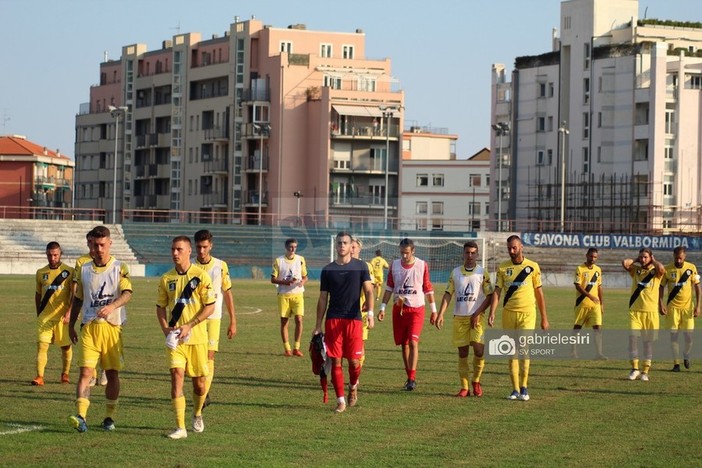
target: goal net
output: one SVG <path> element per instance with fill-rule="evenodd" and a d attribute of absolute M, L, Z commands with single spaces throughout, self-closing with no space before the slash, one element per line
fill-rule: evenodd
<path fill-rule="evenodd" d="M 486 243 L 484 238 L 454 237 L 412 237 L 415 247 L 415 256 L 428 262 L 431 280 L 436 286 L 447 282 L 451 271 L 463 263 L 463 245 L 468 241 L 473 241 L 477 243 L 479 250 L 478 263 L 485 267 L 488 254 L 485 249 Z M 371 236 L 359 237 L 362 243 L 361 260 L 370 261 L 375 255 L 375 250 L 381 250 L 383 256 L 388 263 L 399 257 L 399 246 L 400 238 L 393 238 Z M 336 255 L 334 239 L 332 235 L 330 243 L 330 258 L 332 262 Z"/>

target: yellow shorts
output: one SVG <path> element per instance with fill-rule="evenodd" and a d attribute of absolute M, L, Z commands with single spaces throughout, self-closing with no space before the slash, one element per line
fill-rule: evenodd
<path fill-rule="evenodd" d="M 474 329 L 471 325 L 472 316 L 453 316 L 453 345 L 458 348 L 467 346 L 472 343 L 485 344 L 484 334 L 484 330 L 486 322 L 485 314 L 483 314 Z"/>
<path fill-rule="evenodd" d="M 632 336 L 642 336 L 646 340 L 656 340 L 658 335 L 659 323 L 659 316 L 658 312 L 630 310 L 629 313 L 629 321 L 631 333 Z"/>
<path fill-rule="evenodd" d="M 218 350 L 219 341 L 221 325 L 221 319 L 207 319 L 205 323 L 207 331 L 208 337 L 208 351 L 213 351 L 217 352 Z"/>
<path fill-rule="evenodd" d="M 303 294 L 294 294 L 292 295 L 278 295 L 278 306 L 281 318 L 289 318 L 292 316 L 304 316 L 304 298 Z"/>
<path fill-rule="evenodd" d="M 384 280 L 382 276 L 378 277 L 379 276 L 375 276 L 373 280 L 374 285 L 382 286 L 384 282 Z"/>
<path fill-rule="evenodd" d="M 68 332 L 68 324 L 63 323 L 63 319 L 61 317 L 60 319 L 39 323 L 38 330 L 38 342 L 45 343 L 54 344 L 58 346 L 63 347 L 71 345 L 70 338 Z"/>
<path fill-rule="evenodd" d="M 598 305 L 591 307 L 585 307 L 580 305 L 575 307 L 575 325 L 578 325 L 582 327 L 597 326 L 602 326 L 602 318 L 601 307 Z"/>
<path fill-rule="evenodd" d="M 689 331 L 694 330 L 694 317 L 692 308 L 686 310 L 686 309 L 674 307 L 669 307 L 667 310 L 667 314 L 665 319 L 667 328 L 674 331 L 681 330 L 685 330 Z"/>
<path fill-rule="evenodd" d="M 203 377 L 209 375 L 207 345 L 206 343 L 196 345 L 180 344 L 174 349 L 166 348 L 169 365 L 169 369 L 176 368 L 184 369 L 186 373 L 189 377 Z"/>
<path fill-rule="evenodd" d="M 79 367 L 95 368 L 98 363 L 103 370 L 114 370 L 118 371 L 122 370 L 124 362 L 123 355 L 123 349 L 121 335 L 121 326 L 112 325 L 103 320 L 101 322 L 93 321 L 82 327 L 80 335 L 80 345 L 81 355 L 79 361 Z"/>
<path fill-rule="evenodd" d="M 503 310 L 502 315 L 502 328 L 508 330 L 534 330 L 536 323 L 536 316 L 535 312 L 521 313 L 512 312 Z"/>

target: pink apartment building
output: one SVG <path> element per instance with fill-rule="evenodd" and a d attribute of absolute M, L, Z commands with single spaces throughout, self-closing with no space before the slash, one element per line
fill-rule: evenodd
<path fill-rule="evenodd" d="M 395 89 L 390 60 L 366 58 L 364 33 L 360 30 L 351 33 L 308 31 L 304 25 L 275 28 L 253 19 L 233 22 L 223 36 L 203 39 L 199 33 L 178 34 L 163 42 L 161 49 L 150 51 L 142 44 L 123 46 L 121 59 L 100 63 L 100 83 L 90 88 L 90 102 L 82 105 L 76 120 L 76 205 L 106 208 L 110 220 L 113 205 L 117 221 L 161 220 L 274 225 L 304 222 L 333 227 L 394 227 L 398 213 L 398 188 L 404 93 Z"/>

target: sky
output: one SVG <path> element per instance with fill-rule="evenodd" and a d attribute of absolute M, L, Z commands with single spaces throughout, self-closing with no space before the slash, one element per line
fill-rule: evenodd
<path fill-rule="evenodd" d="M 391 58 L 392 74 L 405 94 L 405 124 L 442 129 L 458 136 L 457 155 L 464 160 L 490 144 L 490 88 L 492 63 L 503 63 L 511 73 L 515 57 L 550 52 L 552 28 L 559 28 L 560 0 L 436 0 L 432 2 L 413 0 L 355 0 L 351 2 L 332 2 L 328 0 L 263 0 L 244 2 L 222 0 L 0 0 L 0 135 L 20 134 L 37 144 L 56 150 L 72 158 L 74 153 L 75 117 L 81 104 L 89 101 L 90 86 L 99 83 L 99 65 L 105 57 L 119 59 L 123 45 L 145 43 L 150 51 L 159 49 L 163 41 L 178 33 L 200 32 L 205 39 L 216 33 L 221 37 L 237 15 L 243 20 L 254 16 L 265 24 L 281 28 L 300 23 L 306 24 L 308 30 L 351 32 L 362 28 L 366 37 L 366 57 L 370 59 Z M 702 9 L 698 0 L 639 0 L 639 17 L 702 22 Z"/>

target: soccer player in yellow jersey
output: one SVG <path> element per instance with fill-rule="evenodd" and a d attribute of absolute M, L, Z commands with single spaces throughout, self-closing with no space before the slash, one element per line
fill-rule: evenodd
<path fill-rule="evenodd" d="M 375 290 L 376 300 L 380 300 L 383 291 L 384 281 L 384 269 L 389 269 L 389 265 L 386 260 L 382 256 L 382 251 L 379 249 L 375 251 L 375 256 L 370 262 L 372 269 L 372 277 L 374 285 Z"/>
<path fill-rule="evenodd" d="M 37 355 L 37 375 L 30 384 L 40 386 L 44 385 L 44 373 L 48 358 L 48 350 L 51 343 L 61 347 L 63 364 L 60 382 L 69 384 L 69 375 L 72 358 L 72 349 L 71 342 L 68 332 L 68 321 L 70 315 L 71 283 L 74 269 L 61 262 L 62 252 L 59 242 L 49 242 L 46 247 L 46 255 L 48 264 L 36 272 L 36 282 L 35 303 L 38 326 Z"/>
<path fill-rule="evenodd" d="M 186 373 L 191 377 L 193 385 L 193 412 L 192 427 L 195 432 L 204 432 L 204 425 L 202 411 L 206 396 L 206 378 L 209 373 L 208 364 L 208 334 L 205 324 L 200 325 L 213 313 L 216 300 L 210 276 L 201 268 L 191 263 L 192 245 L 190 238 L 186 236 L 178 236 L 173 239 L 171 249 L 174 267 L 162 276 L 159 283 L 156 314 L 163 333 L 166 337 L 167 355 L 171 377 L 171 397 L 176 419 L 176 429 L 167 436 L 172 439 L 186 438 L 185 417 L 186 403 L 183 390 L 184 379 Z"/>
<path fill-rule="evenodd" d="M 92 234 L 92 230 L 86 234 L 86 243 L 90 253 L 83 255 L 77 259 L 74 268 L 74 273 L 71 288 L 71 304 L 72 304 L 77 284 L 76 272 L 79 271 L 82 265 L 93 260 L 94 255 L 94 248 Z M 93 376 L 88 384 L 92 387 L 98 383 L 97 374 L 97 366 L 95 367 Z M 102 371 L 100 381 L 100 385 L 104 386 L 107 382 L 106 372 Z"/>
<path fill-rule="evenodd" d="M 673 262 L 665 266 L 665 275 L 662 280 L 659 293 L 661 305 L 660 311 L 666 318 L 666 325 L 670 329 L 671 345 L 674 362 L 673 372 L 680 372 L 680 356 L 678 338 L 679 329 L 683 331 L 685 339 L 685 349 L 683 353 L 683 364 L 686 369 L 690 369 L 690 357 L 693 341 L 694 319 L 700 315 L 700 277 L 694 264 L 686 261 L 686 248 L 678 245 L 673 252 Z M 666 285 L 668 289 L 668 296 L 663 295 Z M 694 303 L 692 296 L 693 289 L 695 293 Z"/>
<path fill-rule="evenodd" d="M 211 403 L 209 394 L 214 374 L 215 353 L 218 352 L 221 323 L 223 305 L 225 303 L 229 317 L 229 326 L 227 330 L 227 338 L 231 340 L 235 336 L 237 331 L 234 302 L 231 290 L 232 286 L 227 263 L 210 255 L 213 245 L 212 240 L 213 236 L 209 230 L 200 230 L 195 233 L 194 237 L 197 255 L 195 264 L 203 269 L 209 274 L 212 281 L 216 300 L 213 313 L 208 318 L 206 322 L 208 337 L 208 360 L 209 374 L 206 381 L 206 398 L 204 406 L 206 407 Z"/>
<path fill-rule="evenodd" d="M 458 349 L 458 370 L 461 387 L 456 397 L 470 397 L 469 383 L 470 373 L 468 358 L 471 345 L 474 351 L 473 366 L 473 373 L 471 382 L 474 396 L 479 397 L 483 395 L 480 380 L 484 367 L 484 331 L 486 318 L 483 312 L 491 303 L 493 289 L 488 270 L 477 264 L 478 252 L 478 244 L 474 241 L 467 241 L 463 248 L 463 264 L 452 271 L 437 315 L 431 313 L 430 322 L 440 330 L 444 323 L 444 314 L 447 309 L 454 294 L 456 298 L 453 315 L 453 343 Z"/>
<path fill-rule="evenodd" d="M 631 333 L 629 339 L 629 352 L 631 360 L 632 369 L 629 375 L 629 380 L 635 380 L 640 377 L 641 381 L 649 381 L 649 372 L 651 365 L 653 350 L 653 342 L 657 337 L 657 333 L 659 326 L 659 290 L 662 278 L 665 274 L 665 267 L 654 258 L 652 250 L 648 248 L 642 248 L 636 260 L 629 258 L 623 260 L 622 265 L 632 278 L 631 293 L 629 301 L 629 320 Z M 643 340 L 644 359 L 642 371 L 639 371 L 638 339 L 640 335 Z"/>
<path fill-rule="evenodd" d="M 271 283 L 276 285 L 278 293 L 278 306 L 280 317 L 280 332 L 284 347 L 284 357 L 294 356 L 303 357 L 300 347 L 303 327 L 304 307 L 304 286 L 308 280 L 306 263 L 304 257 L 296 254 L 298 243 L 296 239 L 290 238 L 285 241 L 286 253 L 274 260 L 272 268 Z M 292 350 L 289 341 L 288 324 L 290 316 L 294 317 L 295 323 L 294 348 Z"/>
<path fill-rule="evenodd" d="M 76 403 L 77 415 L 69 417 L 70 424 L 79 432 L 87 431 L 86 417 L 89 405 L 90 388 L 89 384 L 98 361 L 106 372 L 107 384 L 105 388 L 106 404 L 105 417 L 102 424 L 103 430 L 110 431 L 115 429 L 114 418 L 120 391 L 119 371 L 123 368 L 122 341 L 121 334 L 122 326 L 126 320 L 126 305 L 132 297 L 132 287 L 127 266 L 110 255 L 111 241 L 109 228 L 97 225 L 91 232 L 93 240 L 94 254 L 92 261 L 84 263 L 76 274 L 77 286 L 73 301 L 69 326 L 69 334 L 73 343 L 79 342 L 74 325 L 81 314 L 80 346 L 81 354 L 79 361 L 80 377 L 78 382 Z"/>
<path fill-rule="evenodd" d="M 586 254 L 586 261 L 576 268 L 574 283 L 576 292 L 575 307 L 575 317 L 574 330 L 579 330 L 586 326 L 591 326 L 595 331 L 595 343 L 597 358 L 603 360 L 607 360 L 602 351 L 602 335 L 601 330 L 604 312 L 604 303 L 602 285 L 602 270 L 596 263 L 598 259 L 598 250 L 594 248 L 589 248 Z M 573 356 L 577 357 L 576 345 L 573 345 Z"/>
<path fill-rule="evenodd" d="M 363 310 L 363 307 L 365 303 L 365 295 L 362 293 L 360 297 L 361 302 L 360 303 L 362 310 L 363 334 L 363 342 L 367 341 L 369 333 L 368 322 L 368 312 Z M 362 249 L 362 241 L 356 237 L 352 237 L 351 252 L 351 257 L 360 260 L 360 253 Z M 365 344 L 364 347 L 364 352 L 359 361 L 361 366 L 363 366 L 365 359 Z M 372 267 L 370 263 L 366 262 L 370 276 L 373 278 Z"/>
<path fill-rule="evenodd" d="M 536 316 L 535 305 L 539 309 L 542 329 L 548 330 L 549 326 L 544 295 L 542 290 L 541 273 L 539 264 L 524 257 L 522 240 L 516 235 L 511 235 L 507 240 L 507 247 L 510 259 L 499 266 L 496 276 L 495 291 L 492 298 L 488 323 L 492 328 L 494 322 L 495 314 L 502 292 L 504 291 L 502 318 L 502 328 L 508 330 L 535 330 Z M 528 379 L 530 364 L 530 360 L 525 358 L 509 358 L 509 365 L 510 375 L 513 391 L 507 399 L 526 401 L 530 399 L 528 392 Z"/>

